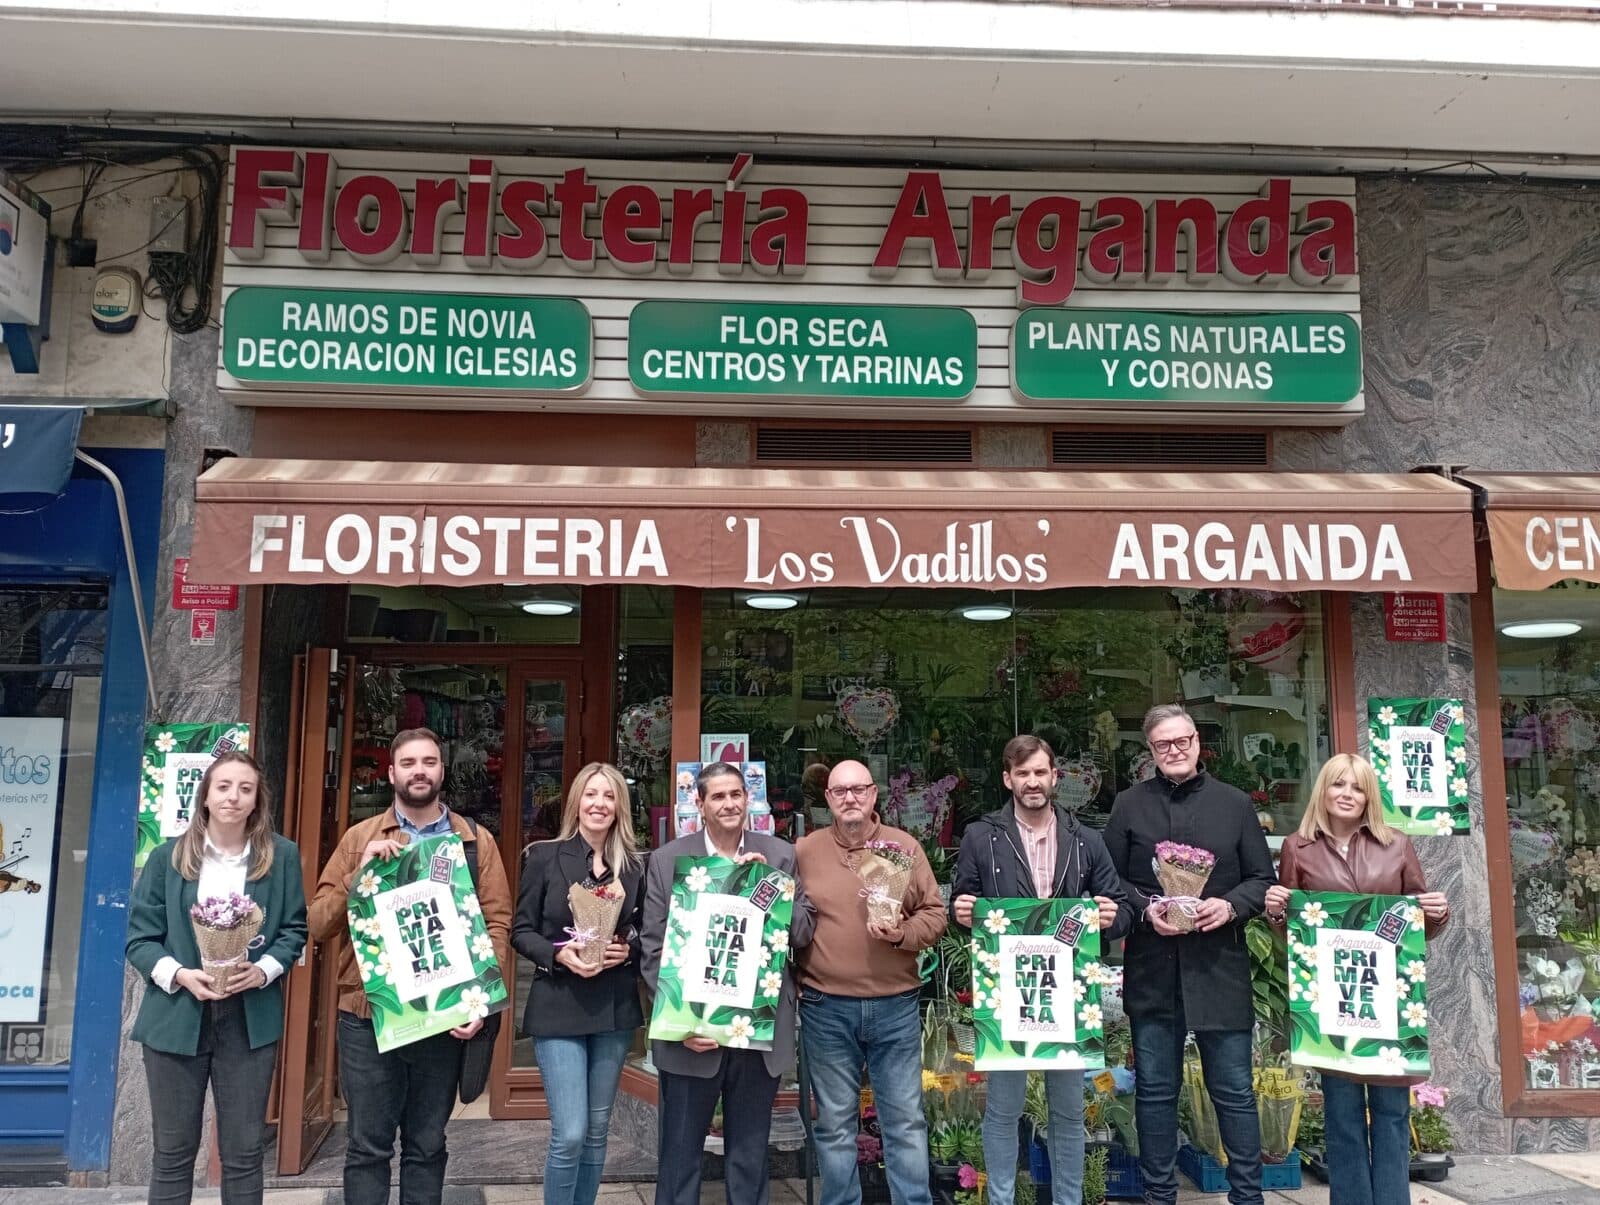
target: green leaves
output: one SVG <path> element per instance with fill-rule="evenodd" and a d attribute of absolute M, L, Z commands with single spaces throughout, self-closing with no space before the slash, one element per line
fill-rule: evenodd
<path fill-rule="evenodd" d="M 969 956 L 973 997 L 972 1014 L 977 1041 L 975 1066 L 981 1070 L 1101 1068 L 1105 1065 L 1104 1024 L 1100 1004 L 1101 950 L 1097 907 L 1092 899 L 1026 899 L 982 899 L 975 901 Z M 1056 936 L 1068 917 L 1078 921 L 1075 946 L 1064 945 Z"/>

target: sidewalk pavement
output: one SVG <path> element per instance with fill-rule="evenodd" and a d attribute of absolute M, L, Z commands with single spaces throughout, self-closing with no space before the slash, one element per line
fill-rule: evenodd
<path fill-rule="evenodd" d="M 1457 1165 L 1441 1185 L 1413 1183 L 1411 1205 L 1600 1205 L 1600 1153 L 1506 1157 L 1457 1157 Z M 0 1187 L 0 1205 L 144 1205 L 145 1193 L 141 1187 L 94 1189 Z M 542 1205 L 542 1187 L 536 1183 L 483 1185 L 450 1185 L 445 1188 L 443 1205 Z M 278 1188 L 265 1192 L 265 1205 L 343 1205 L 340 1189 Z M 608 1183 L 602 1185 L 598 1205 L 653 1205 L 653 1183 Z M 1301 1190 L 1266 1193 L 1267 1205 L 1328 1205 L 1328 1188 L 1308 1176 Z M 805 1180 L 780 1180 L 772 1184 L 771 1205 L 806 1205 Z M 1225 1205 L 1226 1197 L 1185 1190 L 1179 1194 L 1182 1205 Z M 701 1205 L 727 1205 L 722 1183 L 706 1183 Z M 220 1200 L 216 1191 L 196 1191 L 196 1205 L 209 1205 Z"/>

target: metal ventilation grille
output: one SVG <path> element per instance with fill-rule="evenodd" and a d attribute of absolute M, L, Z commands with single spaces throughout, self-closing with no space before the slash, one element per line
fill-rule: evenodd
<path fill-rule="evenodd" d="M 1052 459 L 1054 464 L 1122 466 L 1167 466 L 1191 468 L 1201 466 L 1267 467 L 1270 461 L 1268 436 L 1264 432 L 1234 431 L 1178 431 L 1150 432 L 1115 430 L 1056 430 L 1052 437 Z"/>
<path fill-rule="evenodd" d="M 933 462 L 940 463 L 970 463 L 973 458 L 973 436 L 968 429 L 925 429 L 790 427 L 758 427 L 756 438 L 756 462 L 785 461 L 862 463 L 866 462 L 897 463 Z"/>

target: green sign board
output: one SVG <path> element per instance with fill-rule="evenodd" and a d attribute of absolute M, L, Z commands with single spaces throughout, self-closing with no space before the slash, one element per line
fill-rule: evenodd
<path fill-rule="evenodd" d="M 225 752 L 250 753 L 250 732 L 247 723 L 231 722 L 152 724 L 146 726 L 139 809 L 136 830 L 135 869 L 142 868 L 152 852 L 164 842 L 184 834 L 201 802 L 198 787 L 211 763 Z"/>
<path fill-rule="evenodd" d="M 580 302 L 564 298 L 362 290 L 243 287 L 226 299 L 223 321 L 223 363 L 227 372 L 241 381 L 265 384 L 357 388 L 406 388 L 432 390 L 497 390 L 548 393 L 577 391 L 587 385 L 593 370 L 592 328 L 588 312 Z"/>
<path fill-rule="evenodd" d="M 1018 315 L 1013 332 L 1013 372 L 1016 391 L 1029 400 L 1125 403 L 1171 402 L 1336 405 L 1354 401 L 1363 390 L 1359 324 L 1349 315 L 1326 313 L 1227 314 L 1033 308 Z"/>
<path fill-rule="evenodd" d="M 634 388 L 645 394 L 741 395 L 883 399 L 961 400 L 973 392 L 977 370 L 976 320 L 965 310 L 943 307 L 672 301 L 644 301 L 633 309 L 629 323 L 629 374 Z"/>

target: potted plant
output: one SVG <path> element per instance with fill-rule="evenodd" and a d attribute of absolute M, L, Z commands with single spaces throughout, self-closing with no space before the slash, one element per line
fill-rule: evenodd
<path fill-rule="evenodd" d="M 1449 1096 L 1449 1089 L 1429 1083 L 1416 1085 L 1412 1092 L 1414 1106 L 1411 1121 L 1412 1148 L 1412 1174 L 1419 1179 L 1434 1182 L 1445 1180 L 1453 1163 L 1449 1153 L 1454 1149 L 1454 1139 L 1442 1109 Z"/>
<path fill-rule="evenodd" d="M 1096 1146 L 1086 1150 L 1084 1165 L 1082 1199 L 1085 1205 L 1103 1205 L 1106 1199 L 1107 1187 L 1107 1169 L 1109 1154 L 1108 1147 Z"/>
<path fill-rule="evenodd" d="M 935 1201 L 952 1205 L 959 1189 L 958 1176 L 961 1165 L 960 1153 L 961 1149 L 956 1123 L 947 1118 L 936 1121 L 929 1133 L 930 1173 L 930 1187 Z"/>

